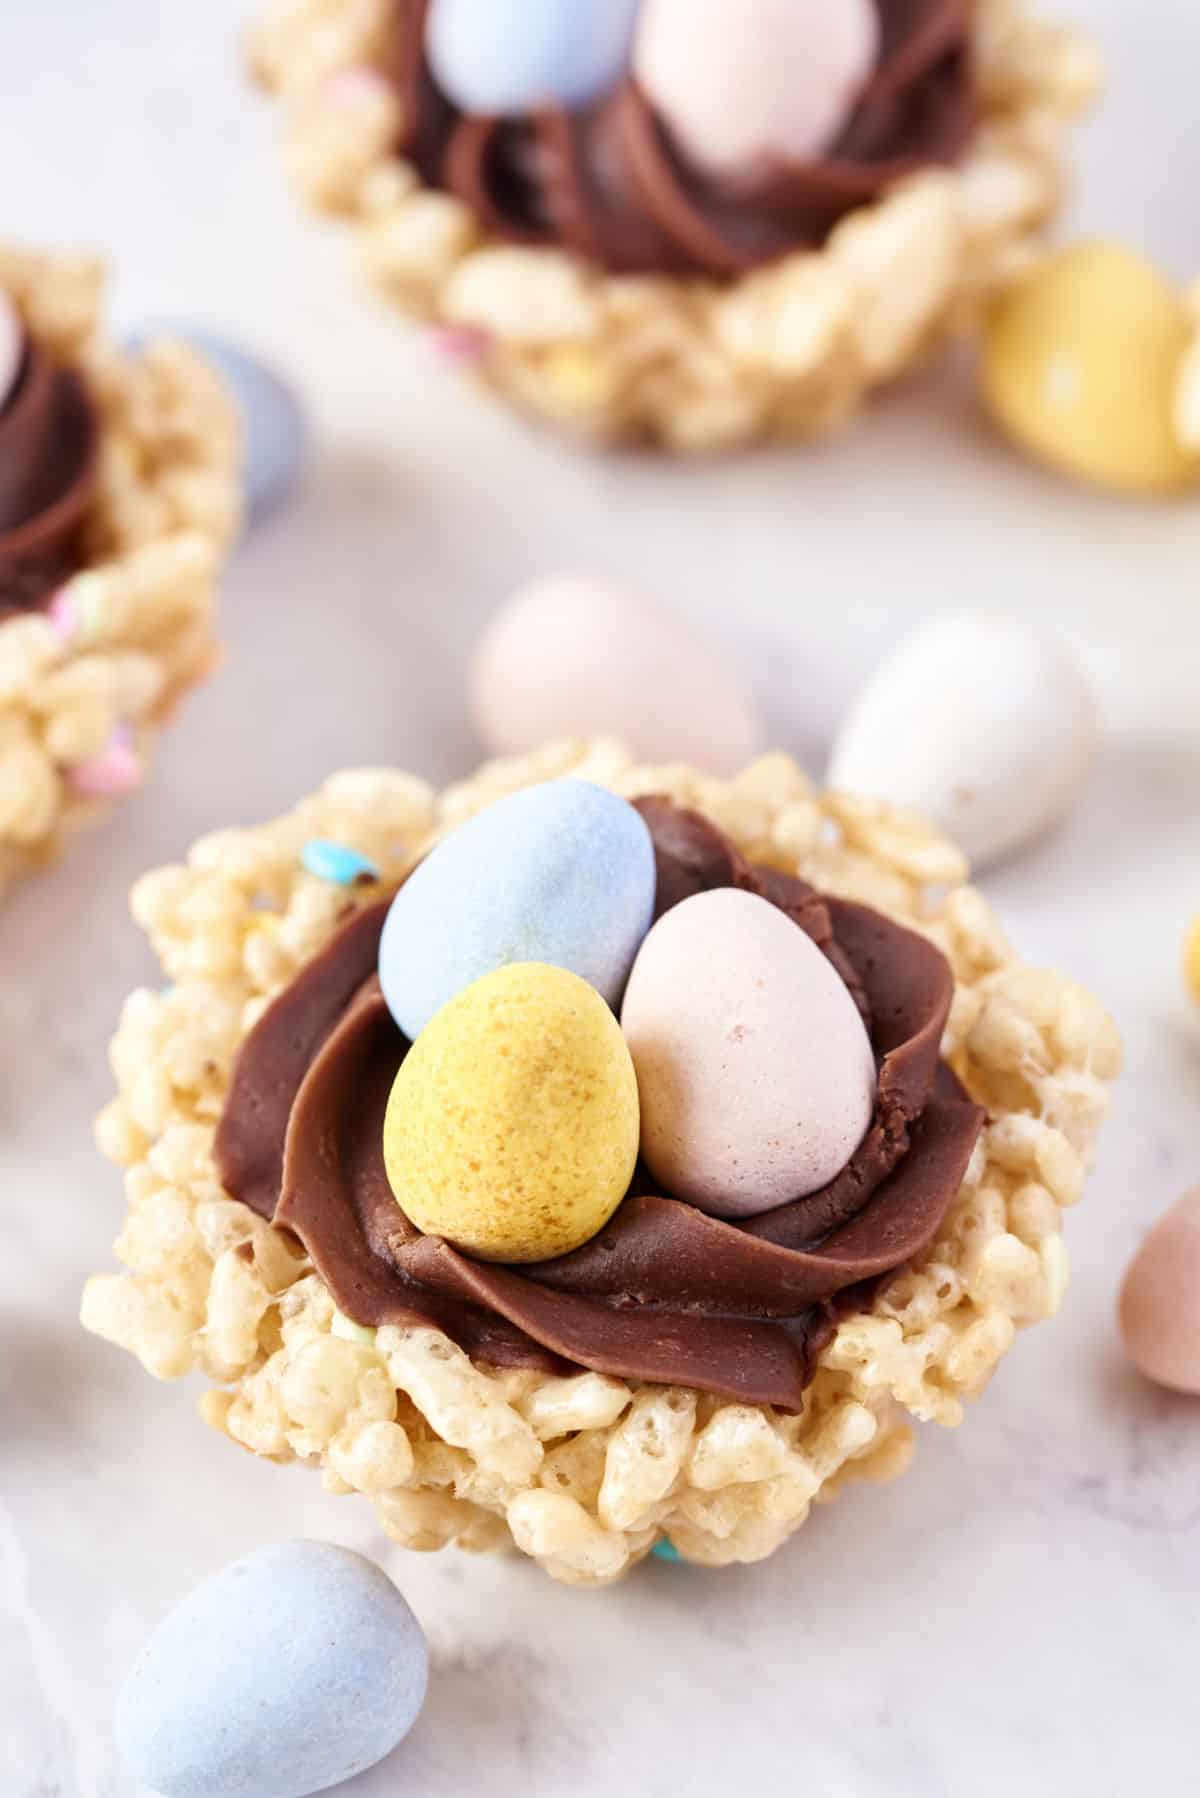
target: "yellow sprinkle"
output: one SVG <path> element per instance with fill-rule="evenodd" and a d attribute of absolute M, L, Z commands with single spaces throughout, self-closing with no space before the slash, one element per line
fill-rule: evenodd
<path fill-rule="evenodd" d="M 561 395 L 581 410 L 596 410 L 607 404 L 613 391 L 613 378 L 609 370 L 594 352 L 579 345 L 561 345 L 548 352 L 545 363 L 546 371 Z"/>
<path fill-rule="evenodd" d="M 1184 955 L 1185 975 L 1192 995 L 1200 1004 L 1200 913 L 1198 913 L 1192 923 L 1186 939 Z"/>

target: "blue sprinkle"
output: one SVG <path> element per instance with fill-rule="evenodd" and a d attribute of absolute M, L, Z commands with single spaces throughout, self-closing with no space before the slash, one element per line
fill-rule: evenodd
<path fill-rule="evenodd" d="M 191 344 L 217 368 L 231 390 L 241 416 L 244 454 L 243 483 L 249 523 L 256 524 L 287 498 L 296 484 L 308 448 L 308 428 L 304 411 L 293 390 L 278 375 L 239 348 L 200 329 L 168 321 L 140 329 L 128 344 L 135 351 L 156 338 L 175 337 Z"/>
<path fill-rule="evenodd" d="M 678 1550 L 669 1539 L 664 1536 L 659 1538 L 652 1551 L 653 1556 L 667 1563 L 681 1563 L 684 1559 Z"/>
<path fill-rule="evenodd" d="M 379 869 L 372 861 L 349 847 L 324 839 L 311 839 L 304 846 L 301 857 L 304 868 L 316 877 L 344 887 L 361 880 L 376 881 L 379 877 Z"/>

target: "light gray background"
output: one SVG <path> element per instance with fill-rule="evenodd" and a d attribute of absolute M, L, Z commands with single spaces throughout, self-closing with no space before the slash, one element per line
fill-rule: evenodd
<path fill-rule="evenodd" d="M 427 1713 L 397 1760 L 353 1788 L 363 1798 L 585 1798 L 801 1788 L 832 1798 L 1093 1797 L 1184 1785 L 1195 1776 L 1200 1410 L 1146 1389 L 1121 1363 L 1111 1322 L 1115 1283 L 1148 1218 L 1200 1175 L 1200 1038 L 1177 977 L 1178 941 L 1199 896 L 1200 509 L 1112 503 L 1057 486 L 990 440 L 961 387 L 937 381 L 895 396 L 838 446 L 697 469 L 580 457 L 488 409 L 431 367 L 425 350 L 361 293 L 339 233 L 301 216 L 283 187 L 272 114 L 243 88 L 236 53 L 242 1 L 12 0 L 0 9 L 0 233 L 111 251 L 117 321 L 192 318 L 273 355 L 308 392 L 318 451 L 303 498 L 240 552 L 226 589 L 229 665 L 170 735 L 154 783 L 56 872 L 16 893 L 0 916 L 0 1785 L 5 1798 L 134 1798 L 106 1739 L 114 1684 L 148 1628 L 199 1576 L 285 1532 L 327 1535 L 385 1557 L 429 1628 L 436 1664 Z M 1022 1342 L 961 1434 L 928 1433 L 906 1482 L 845 1497 L 768 1568 L 703 1575 L 655 1565 L 606 1597 L 560 1591 L 529 1566 L 390 1554 L 361 1503 L 324 1497 L 312 1475 L 254 1464 L 200 1426 L 190 1390 L 153 1387 L 131 1361 L 81 1335 L 73 1319 L 84 1274 L 105 1263 L 121 1210 L 119 1178 L 95 1159 L 88 1120 L 111 1091 L 103 1050 L 124 993 L 156 973 L 124 907 L 129 881 L 212 826 L 270 816 L 336 766 L 393 760 L 440 779 L 466 770 L 474 754 L 461 703 L 464 657 L 481 618 L 520 579 L 563 562 L 635 575 L 741 646 L 766 687 L 780 742 L 813 751 L 862 671 L 915 619 L 964 602 L 998 604 L 1059 625 L 1094 674 L 1110 724 L 1101 776 L 1065 837 L 987 885 L 1029 956 L 1064 963 L 1104 994 L 1126 1030 L 1130 1063 L 1094 1186 L 1069 1231 L 1076 1277 L 1064 1319 Z M 1200 13 L 1174 0 L 1078 0 L 1112 58 L 1112 96 L 1081 142 L 1078 227 L 1129 236 L 1185 276 L 1200 272 L 1200 141 L 1194 116 Z"/>

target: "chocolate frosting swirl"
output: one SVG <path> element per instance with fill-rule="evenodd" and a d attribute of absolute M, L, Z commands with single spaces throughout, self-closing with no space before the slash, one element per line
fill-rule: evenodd
<path fill-rule="evenodd" d="M 230 1194 L 299 1237 L 342 1312 L 364 1325 L 423 1323 L 440 1328 L 481 1361 L 554 1370 L 568 1364 L 624 1377 L 688 1386 L 796 1410 L 837 1311 L 867 1298 L 870 1283 L 928 1247 L 960 1185 L 984 1118 L 938 1057 L 953 990 L 951 969 L 935 946 L 865 907 L 823 896 L 794 877 L 748 863 L 713 824 L 663 799 L 638 802 L 655 840 L 659 915 L 692 893 L 730 885 L 760 894 L 804 929 L 842 974 L 868 1025 L 879 1068 L 876 1111 L 865 1139 L 842 1172 L 823 1190 L 736 1225 L 656 1192 L 643 1169 L 610 1222 L 592 1241 L 568 1255 L 515 1270 L 480 1262 L 412 1226 L 393 1195 L 382 1160 L 383 1116 L 394 1079 L 408 1047 L 387 1010 L 374 970 L 387 900 L 355 915 L 266 1011 L 241 1047 L 216 1139 L 217 1171 Z"/>
<path fill-rule="evenodd" d="M 94 488 L 99 438 L 99 417 L 81 376 L 74 370 L 62 368 L 26 333 L 18 376 L 6 403 L 0 404 L 0 618 L 38 607 L 79 566 L 81 533 Z"/>
<path fill-rule="evenodd" d="M 618 272 L 698 272 L 717 277 L 731 277 L 798 248 L 819 244 L 838 220 L 921 167 L 955 162 L 969 141 L 976 121 L 969 66 L 970 0 L 877 0 L 882 26 L 880 62 L 843 131 L 825 156 L 802 164 L 776 166 L 751 186 L 719 182 L 691 167 L 632 77 L 593 105 L 569 111 L 550 105 L 526 116 L 501 118 L 461 113 L 437 86 L 425 56 L 425 25 L 430 0 L 398 0 L 390 73 L 401 99 L 403 122 L 396 150 L 414 163 L 427 183 L 459 194 L 494 235 L 526 245 L 558 244 Z"/>

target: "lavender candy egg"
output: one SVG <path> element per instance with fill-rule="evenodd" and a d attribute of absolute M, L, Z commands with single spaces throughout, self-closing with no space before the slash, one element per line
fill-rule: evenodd
<path fill-rule="evenodd" d="M 143 1649 L 119 1694 L 113 1726 L 118 1748 L 134 1775 L 162 1798 L 309 1798 L 376 1764 L 401 1742 L 422 1710 L 429 1660 L 424 1634 L 404 1599 L 379 1568 L 362 1557 L 332 1545 L 294 1539 L 257 1550 L 201 1584 L 160 1624 Z"/>
<path fill-rule="evenodd" d="M 643 1159 L 668 1192 L 717 1217 L 744 1220 L 821 1189 L 844 1167 L 865 1136 L 874 1110 L 877 1068 L 865 1027 L 844 982 L 812 940 L 785 914 L 754 893 L 722 888 L 687 899 L 662 916 L 643 944 L 628 983 L 620 1020 L 639 1080 Z"/>
<path fill-rule="evenodd" d="M 384 997 L 400 1030 L 412 1041 L 445 1004 L 485 975 L 510 964 L 534 962 L 568 970 L 593 986 L 614 1010 L 618 1006 L 632 962 L 652 922 L 656 891 L 654 846 L 643 818 L 626 800 L 583 780 L 563 779 L 525 788 L 492 805 L 442 841 L 408 878 L 391 904 L 380 943 L 379 974 Z"/>
<path fill-rule="evenodd" d="M 0 287 L 0 409 L 4 406 L 11 395 L 21 371 L 24 340 L 24 329 L 21 317 L 13 301 L 4 289 Z"/>
<path fill-rule="evenodd" d="M 780 165 L 803 163 L 827 151 L 846 125 L 877 62 L 882 42 L 876 0 L 646 0 L 638 23 L 633 57 L 636 79 L 694 165 L 718 179 L 751 182 Z"/>
<path fill-rule="evenodd" d="M 433 0 L 427 28 L 427 55 L 434 78 L 447 96 L 465 112 L 495 115 L 520 113 L 549 102 L 568 107 L 582 106 L 616 85 L 627 68 L 639 0 Z"/>

